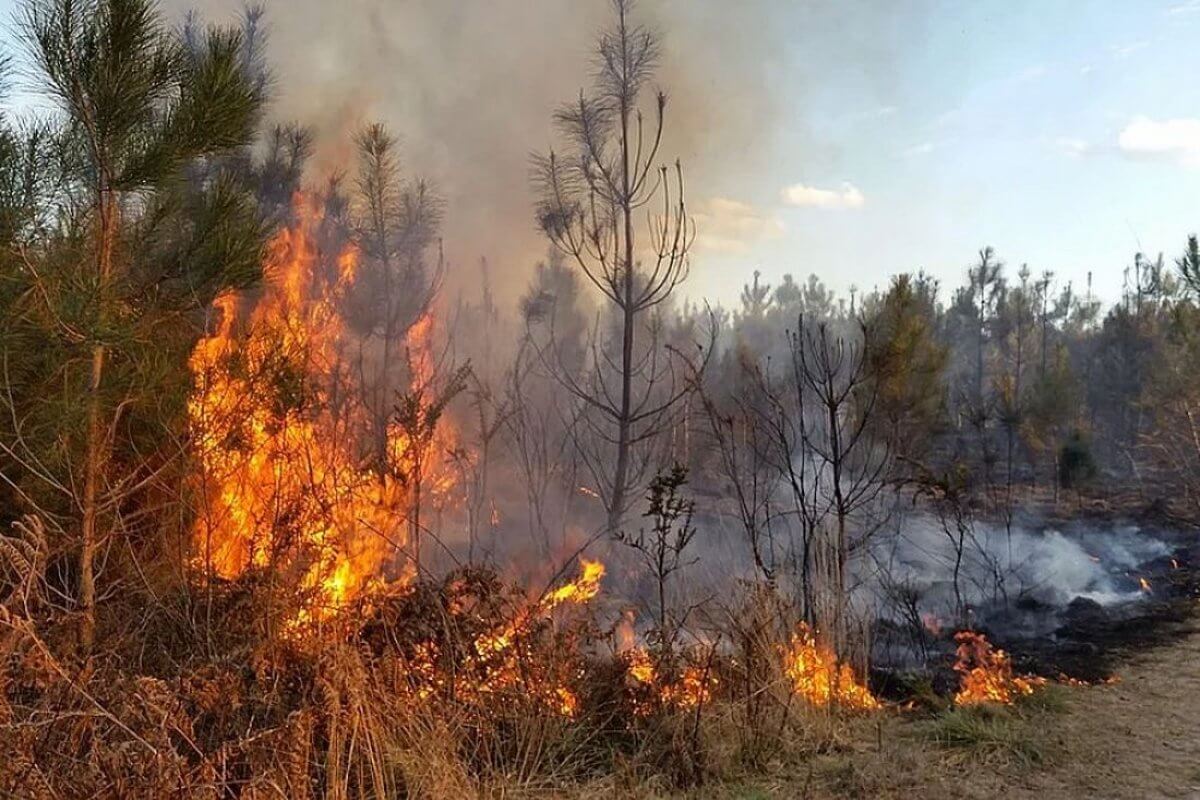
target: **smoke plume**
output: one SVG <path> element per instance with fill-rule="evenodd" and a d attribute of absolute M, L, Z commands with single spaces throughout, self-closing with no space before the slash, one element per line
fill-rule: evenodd
<path fill-rule="evenodd" d="M 271 120 L 296 121 L 312 127 L 318 138 L 314 172 L 331 173 L 352 168 L 351 133 L 365 121 L 383 120 L 403 140 L 406 172 L 433 180 L 447 203 L 445 247 L 452 266 L 451 288 L 475 286 L 479 258 L 488 257 L 500 302 L 509 302 L 522 291 L 533 264 L 545 255 L 546 243 L 534 225 L 529 180 L 529 154 L 549 149 L 554 142 L 552 112 L 590 83 L 595 36 L 609 23 L 610 9 L 606 1 L 568 2 L 561 0 L 462 0 L 458 2 L 363 0 L 345 5 L 314 0 L 264 2 L 268 35 L 266 57 L 275 78 Z M 682 158 L 694 200 L 712 191 L 723 173 L 747 173 L 763 155 L 776 110 L 767 87 L 768 53 L 782 51 L 781 32 L 772 26 L 772 3 L 758 0 L 740 4 L 734 14 L 722 3 L 665 0 L 637 6 L 638 19 L 662 32 L 663 58 L 656 82 L 669 93 L 667 135 L 661 154 L 664 161 Z M 168 0 L 168 10 L 179 16 L 196 9 L 205 22 L 236 22 L 243 0 Z"/>

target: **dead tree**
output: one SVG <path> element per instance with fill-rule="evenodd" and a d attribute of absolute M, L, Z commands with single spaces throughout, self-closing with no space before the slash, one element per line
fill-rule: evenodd
<path fill-rule="evenodd" d="M 872 331 L 861 325 L 856 336 L 834 333 L 828 321 L 806 326 L 802 318 L 798 329 L 791 337 L 791 358 L 802 449 L 798 456 L 802 468 L 812 473 L 801 477 L 799 497 L 807 523 L 803 570 L 809 580 L 808 595 L 814 606 L 806 611 L 815 618 L 826 617 L 824 626 L 838 655 L 847 651 L 848 564 L 852 553 L 863 547 L 883 521 L 874 508 L 885 490 L 891 457 L 887 442 L 876 442 L 868 434 L 878 392 L 867 367 L 866 344 Z M 822 591 L 813 591 L 818 583 Z"/>
<path fill-rule="evenodd" d="M 670 384 L 669 366 L 655 356 L 656 342 L 638 349 L 636 340 L 646 320 L 687 276 L 687 253 L 695 232 L 685 209 L 682 170 L 678 160 L 673 171 L 656 164 L 664 128 L 666 93 L 656 91 L 653 118 L 647 121 L 640 107 L 640 96 L 653 75 L 661 53 L 657 34 L 631 21 L 632 0 L 614 0 L 615 26 L 599 37 L 596 52 L 597 79 L 593 94 L 561 108 L 554 117 L 568 143 L 568 151 L 535 158 L 535 186 L 541 198 L 537 208 L 538 222 L 553 245 L 570 257 L 609 303 L 616 319 L 619 353 L 598 344 L 592 366 L 594 380 L 585 380 L 563 369 L 555 369 L 556 379 L 603 418 L 601 437 L 612 451 L 613 466 L 596 476 L 606 506 L 608 530 L 618 530 L 637 480 L 633 450 L 662 431 L 665 416 L 687 391 Z M 635 214 L 650 207 L 647 236 L 636 235 Z"/>
<path fill-rule="evenodd" d="M 580 403 L 569 403 L 561 409 L 545 389 L 545 377 L 533 371 L 538 358 L 529 332 L 520 344 L 507 379 L 504 402 L 511 411 L 504 418 L 506 438 L 511 446 L 525 491 L 530 525 L 544 557 L 551 557 L 563 540 L 572 500 L 577 495 L 577 475 L 579 466 L 572 443 L 578 432 Z M 562 497 L 561 514 L 555 514 L 555 488 Z"/>
<path fill-rule="evenodd" d="M 774 584 L 778 574 L 777 553 L 773 524 L 778 503 L 773 502 L 790 470 L 779 468 L 779 460 L 772 456 L 780 436 L 786 437 L 786 433 L 777 427 L 778 417 L 770 413 L 771 404 L 763 400 L 770 395 L 762 389 L 766 379 L 758 364 L 744 363 L 740 367 L 753 378 L 745 382 L 745 389 L 731 397 L 723 405 L 703 384 L 702 376 L 694 375 L 701 410 L 708 423 L 711 445 L 717 457 L 716 471 L 724 481 L 722 495 L 731 500 L 758 573 L 767 584 Z"/>

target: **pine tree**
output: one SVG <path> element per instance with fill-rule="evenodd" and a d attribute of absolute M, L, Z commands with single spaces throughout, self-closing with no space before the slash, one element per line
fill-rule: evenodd
<path fill-rule="evenodd" d="M 165 25 L 151 0 L 33 0 L 25 8 L 20 29 L 42 90 L 61 112 L 49 137 L 55 182 L 44 198 L 43 216 L 50 221 L 49 242 L 31 256 L 24 277 L 30 282 L 26 320 L 42 325 L 58 345 L 49 373 L 84 411 L 79 446 L 82 475 L 69 480 L 70 514 L 77 526 L 79 643 L 89 653 L 96 637 L 96 553 L 110 536 L 120 502 L 142 476 L 113 457 L 122 420 L 143 401 L 152 402 L 155 381 L 173 372 L 162 360 L 162 336 L 170 322 L 203 305 L 224 288 L 253 283 L 259 270 L 263 231 L 252 202 L 229 177 L 215 174 L 197 186 L 185 180 L 185 171 L 207 159 L 247 146 L 254 133 L 262 101 L 261 89 L 246 75 L 243 42 L 239 32 L 214 28 L 185 38 Z"/>

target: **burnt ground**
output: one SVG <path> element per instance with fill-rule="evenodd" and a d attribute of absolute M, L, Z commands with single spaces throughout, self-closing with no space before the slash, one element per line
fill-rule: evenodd
<path fill-rule="evenodd" d="M 1068 678 L 1089 683 L 1101 683 L 1119 673 L 1122 664 L 1132 657 L 1157 648 L 1170 646 L 1200 628 L 1196 613 L 1200 599 L 1200 531 L 1178 528 L 1170 532 L 1158 528 L 1154 536 L 1168 541 L 1173 549 L 1167 554 L 1111 575 L 1116 588 L 1138 598 L 1107 607 L 1079 596 L 1065 608 L 1042 607 L 1029 598 L 1019 599 L 1011 609 L 1011 619 L 1004 619 L 1004 613 L 994 614 L 995 625 L 983 624 L 978 627 L 994 645 L 1009 653 L 1016 671 L 1057 680 Z M 959 681 L 953 669 L 954 657 L 953 629 L 948 630 L 936 641 L 931 641 L 925 666 L 935 691 L 943 695 L 952 694 Z M 878 694 L 899 703 L 910 699 L 911 683 L 905 679 L 908 667 L 874 669 L 871 686 Z M 1023 634 L 1021 620 L 1036 619 L 1035 633 Z"/>
<path fill-rule="evenodd" d="M 868 798 L 940 800 L 993 800 L 1000 798 L 1067 800 L 1157 800 L 1161 798 L 1200 798 L 1200 534 L 1193 530 L 1172 537 L 1173 553 L 1129 570 L 1131 586 L 1144 577 L 1152 587 L 1138 600 L 1109 609 L 1077 602 L 1050 636 L 1024 639 L 998 637 L 996 642 L 1010 651 L 1018 670 L 1055 678 L 1064 675 L 1096 683 L 1053 688 L 1054 702 L 1030 709 L 1001 709 L 999 727 L 980 731 L 973 741 L 957 744 L 943 740 L 944 722 L 953 713 L 915 706 L 903 701 L 878 714 L 853 719 L 830 746 L 806 760 L 738 778 L 732 775 L 690 792 L 655 791 L 637 783 L 623 791 L 606 784 L 601 792 L 584 791 L 580 798 L 671 797 L 734 800 Z"/>
<path fill-rule="evenodd" d="M 1061 615 L 1062 623 L 1052 636 L 1021 638 L 1011 635 L 998 637 L 996 643 L 1010 652 L 1017 669 L 1053 678 L 1064 676 L 1090 682 L 1102 681 L 1117 673 L 1124 660 L 1152 649 L 1173 645 L 1200 628 L 1195 614 L 1200 596 L 1200 535 L 1192 531 L 1174 534 L 1174 552 L 1140 565 L 1124 576 L 1131 589 L 1138 586 L 1138 579 L 1145 579 L 1150 587 L 1139 600 L 1109 608 L 1081 598 L 1071 603 Z"/>
<path fill-rule="evenodd" d="M 1050 636 L 1024 638 L 997 636 L 996 643 L 1011 652 L 1016 670 L 1056 678 L 1067 676 L 1096 684 L 1065 689 L 1065 709 L 1042 720 L 1051 757 L 1043 764 L 980 765 L 933 753 L 913 772 L 911 784 L 893 789 L 886 780 L 875 784 L 866 796 L 1050 798 L 1124 800 L 1138 798 L 1200 798 L 1200 533 L 1184 529 L 1173 536 L 1173 553 L 1139 565 L 1126 576 L 1132 587 L 1143 577 L 1151 587 L 1140 600 L 1107 609 L 1089 601 L 1076 601 L 1063 613 L 1061 626 Z M 975 777 L 963 781 L 962 769 L 969 769 Z"/>
<path fill-rule="evenodd" d="M 1062 688 L 1062 709 L 1028 719 L 1016 737 L 1037 740 L 1044 759 L 1035 763 L 942 746 L 930 741 L 922 720 L 891 718 L 882 723 L 876 742 L 862 742 L 832 761 L 817 780 L 785 781 L 748 793 L 715 794 L 722 797 L 919 798 L 926 800 L 992 800 L 999 798 L 1070 800 L 1156 800 L 1168 798 L 1200 798 L 1200 632 L 1186 626 L 1174 628 L 1174 639 L 1166 639 L 1165 627 L 1154 648 L 1127 654 L 1118 666 L 1115 683 Z"/>
<path fill-rule="evenodd" d="M 932 734 L 934 722 L 926 715 L 899 710 L 862 721 L 863 726 L 834 751 L 771 778 L 758 778 L 711 787 L 687 797 L 747 800 L 798 798 L 825 800 L 845 798 L 948 800 L 1044 799 L 1055 800 L 1154 800 L 1200 798 L 1200 628 L 1184 616 L 1183 603 L 1166 601 L 1151 604 L 1140 631 L 1136 623 L 1123 624 L 1105 640 L 1104 662 L 1115 669 L 1114 683 L 1066 686 L 1056 690 L 1060 706 L 1047 712 L 1018 713 L 1008 746 L 1034 745 L 1038 757 L 1030 759 L 992 750 L 940 744 Z"/>
<path fill-rule="evenodd" d="M 1164 631 L 1151 649 L 1126 652 L 1114 683 L 1057 688 L 1058 707 L 1042 711 L 1004 713 L 1004 719 L 1016 720 L 1001 749 L 973 748 L 942 744 L 932 735 L 938 718 L 897 708 L 864 718 L 833 747 L 805 763 L 779 769 L 775 774 L 728 780 L 685 793 L 655 792 L 642 788 L 581 794 L 581 798 L 675 798 L 725 800 L 897 800 L 915 798 L 926 800 L 1156 800 L 1200 798 L 1200 630 L 1178 625 L 1171 640 Z M 1028 744 L 1035 747 L 1036 757 L 1017 757 L 1004 749 Z"/>

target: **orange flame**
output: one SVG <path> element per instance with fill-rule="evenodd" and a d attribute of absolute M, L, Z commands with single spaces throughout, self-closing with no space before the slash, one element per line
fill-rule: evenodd
<path fill-rule="evenodd" d="M 649 652 L 641 647 L 635 647 L 624 654 L 627 674 L 634 684 L 649 690 L 651 694 L 650 702 L 646 702 L 644 698 L 634 698 L 634 712 L 642 716 L 652 714 L 656 709 L 669 708 L 687 710 L 708 703 L 718 685 L 718 679 L 707 668 L 693 664 L 684 666 L 672 679 L 660 674 Z"/>
<path fill-rule="evenodd" d="M 601 580 L 605 573 L 605 565 L 600 562 L 581 559 L 581 575 L 578 580 L 564 585 L 544 596 L 541 602 L 542 609 L 548 610 L 567 602 L 581 603 L 593 598 L 598 594 Z"/>
<path fill-rule="evenodd" d="M 1010 704 L 1018 697 L 1029 695 L 1046 683 L 1045 679 L 1035 676 L 1022 676 L 1014 675 L 1008 654 L 998 648 L 994 648 L 984 635 L 973 631 L 961 631 L 954 636 L 958 646 L 954 668 L 961 676 L 961 685 L 953 700 L 958 705 L 973 705 L 985 703 Z"/>
<path fill-rule="evenodd" d="M 579 703 L 576 694 L 548 671 L 544 672 L 531 662 L 519 643 L 522 636 L 553 609 L 565 604 L 581 605 L 596 597 L 605 568 L 602 563 L 581 559 L 580 578 L 546 594 L 501 630 L 479 636 L 473 643 L 474 653 L 467 653 L 448 683 L 439 679 L 435 663 L 439 654 L 434 646 L 425 647 L 407 666 L 408 678 L 418 697 L 426 698 L 438 691 L 449 691 L 457 700 L 475 701 L 516 689 L 528 697 L 566 717 L 574 717 L 578 712 Z"/>
<path fill-rule="evenodd" d="M 357 597 L 380 580 L 385 568 L 406 542 L 405 521 L 410 511 L 409 491 L 387 470 L 363 467 L 363 433 L 371 424 L 348 352 L 353 344 L 361 353 L 363 340 L 348 329 L 340 304 L 354 285 L 359 253 L 347 246 L 327 269 L 317 240 L 323 213 L 299 196 L 296 203 L 297 222 L 277 235 L 267 250 L 262 291 L 248 312 L 240 315 L 243 298 L 225 293 L 213 303 L 221 318 L 215 331 L 196 345 L 189 361 L 194 387 L 188 406 L 191 435 L 200 466 L 202 504 L 193 532 L 199 565 L 214 575 L 232 580 L 249 569 L 270 566 L 292 570 L 312 599 L 297 621 L 319 619 Z M 429 381 L 434 369 L 430 343 L 432 320 L 427 313 L 407 332 L 411 380 L 416 386 Z M 432 496 L 446 496 L 453 474 L 439 462 L 430 465 Z M 395 428 L 388 428 L 388 451 L 400 459 L 411 446 Z M 411 577 L 409 567 L 396 580 Z"/>
<path fill-rule="evenodd" d="M 865 685 L 858 682 L 850 665 L 839 662 L 832 650 L 818 642 L 815 633 L 808 625 L 801 623 L 796 634 L 792 637 L 791 648 L 785 652 L 784 668 L 796 693 L 812 705 L 819 706 L 835 705 L 856 710 L 871 710 L 879 708 L 880 704 Z"/>

